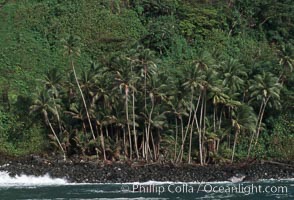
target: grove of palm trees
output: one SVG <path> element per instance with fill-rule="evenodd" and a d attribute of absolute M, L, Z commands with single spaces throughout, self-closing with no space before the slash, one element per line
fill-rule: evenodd
<path fill-rule="evenodd" d="M 293 104 L 294 84 L 293 68 L 294 62 L 293 24 L 294 3 L 290 0 L 248 1 L 238 0 L 219 1 L 159 0 L 89 0 L 85 1 L 71 0 L 61 1 L 57 0 L 45 1 L 41 0 L 11 1 L 0 1 L 0 70 L 1 74 L 0 81 L 0 154 L 15 155 L 19 156 L 27 154 L 55 154 L 66 160 L 75 156 L 101 161 L 133 161 L 185 163 L 196 163 L 201 165 L 239 162 L 250 159 L 294 160 Z"/>

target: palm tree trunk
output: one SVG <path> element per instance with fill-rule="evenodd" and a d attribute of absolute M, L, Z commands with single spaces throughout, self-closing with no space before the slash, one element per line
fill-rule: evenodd
<path fill-rule="evenodd" d="M 128 86 L 126 86 L 125 91 L 125 105 L 126 117 L 127 125 L 129 140 L 129 149 L 130 153 L 129 157 L 131 161 L 132 159 L 132 142 L 131 133 L 129 121 L 128 105 Z"/>
<path fill-rule="evenodd" d="M 192 123 L 190 127 L 190 131 L 189 144 L 188 159 L 188 164 L 192 163 L 191 162 L 191 158 L 192 144 L 193 129 L 195 119 L 193 117 L 192 122 Z"/>
<path fill-rule="evenodd" d="M 199 150 L 200 162 L 202 159 L 202 145 L 201 147 L 202 139 L 202 135 L 199 133 L 201 133 L 201 129 L 198 122 L 197 116 L 196 112 L 197 113 L 195 110 L 194 119 L 196 123 L 196 125 L 197 131 L 199 135 L 198 140 L 199 146 Z M 200 100 L 200 95 L 199 98 Z"/>
<path fill-rule="evenodd" d="M 144 146 L 145 158 L 146 162 L 148 159 L 148 150 L 149 144 L 147 142 L 147 135 L 148 131 L 148 127 L 145 123 L 144 127 L 145 125 L 145 133 L 144 137 L 145 135 L 144 140 L 144 144 L 143 142 Z"/>
<path fill-rule="evenodd" d="M 177 149 L 178 135 L 178 124 L 177 115 L 175 118 L 176 132 L 175 140 L 174 153 L 174 161 L 176 161 L 177 153 Z"/>
<path fill-rule="evenodd" d="M 262 122 L 265 110 L 266 107 L 270 97 L 267 97 L 265 100 L 264 105 L 262 109 L 262 111 L 260 117 L 259 123 L 256 131 L 256 139 L 255 144 L 255 146 L 254 144 L 255 147 L 258 142 L 259 135 Z"/>
<path fill-rule="evenodd" d="M 154 161 L 157 161 L 157 152 L 155 143 L 153 133 L 152 131 L 150 132 L 152 145 L 153 147 Z"/>
<path fill-rule="evenodd" d="M 188 131 L 189 130 L 192 117 L 193 109 L 193 102 L 194 90 L 192 89 L 191 93 L 190 108 L 189 116 L 188 123 L 186 128 L 185 135 L 187 135 Z"/>
<path fill-rule="evenodd" d="M 146 158 L 146 154 L 145 151 L 146 153 L 145 149 L 146 151 L 145 144 L 145 137 L 143 133 L 141 145 L 142 149 L 142 158 Z"/>
<path fill-rule="evenodd" d="M 252 137 L 251 137 L 249 146 L 247 156 L 247 158 L 249 158 L 252 148 L 253 140 L 254 142 L 254 137 L 256 137 L 255 143 L 254 145 L 255 147 L 258 141 L 259 134 L 261 126 L 264 113 L 267 103 L 270 97 L 267 98 L 262 101 L 259 111 L 258 118 L 258 119 L 256 123 L 256 129 L 255 133 L 252 133 Z"/>
<path fill-rule="evenodd" d="M 153 157 L 150 146 L 149 145 L 147 150 L 150 155 L 151 160 L 153 160 Z"/>
<path fill-rule="evenodd" d="M 193 99 L 194 91 L 192 88 L 191 93 L 190 108 L 189 117 L 185 133 L 184 137 L 182 137 L 182 142 L 181 147 L 177 160 L 178 163 L 179 159 L 182 163 L 182 159 L 184 151 L 184 147 L 185 141 L 188 133 L 188 129 L 189 131 L 192 116 L 193 108 L 192 110 L 193 106 Z"/>
<path fill-rule="evenodd" d="M 134 90 L 133 88 L 132 97 L 132 105 L 133 109 L 132 107 L 133 113 L 133 131 L 135 144 L 135 148 L 137 159 L 139 159 L 139 154 L 137 140 L 136 126 L 135 117 L 135 97 Z"/>
<path fill-rule="evenodd" d="M 145 120 L 144 126 L 145 134 L 143 134 L 143 140 L 142 142 L 143 146 L 142 151 L 143 149 L 142 155 L 143 153 L 143 158 L 144 156 L 147 162 L 148 159 L 148 148 L 149 144 L 147 144 L 147 131 L 148 129 L 146 125 L 146 121 Z M 144 65 L 144 111 L 147 115 L 147 67 L 148 66 Z"/>
<path fill-rule="evenodd" d="M 106 136 L 106 138 L 109 138 L 109 131 L 107 125 L 105 128 Z"/>
<path fill-rule="evenodd" d="M 239 130 L 236 130 L 235 135 L 233 147 L 232 155 L 231 159 L 231 163 L 233 163 L 235 151 L 236 147 L 237 139 L 239 132 Z"/>
<path fill-rule="evenodd" d="M 147 111 L 147 66 L 144 66 L 144 110 Z"/>
<path fill-rule="evenodd" d="M 199 150 L 200 160 L 200 164 L 202 165 L 204 164 L 203 159 L 203 133 L 202 135 L 203 129 L 203 124 L 202 126 L 204 119 L 203 120 L 204 114 L 204 102 L 205 100 L 204 95 L 204 91 L 202 91 L 202 99 L 200 113 L 199 131 Z"/>
<path fill-rule="evenodd" d="M 184 133 L 184 125 L 183 120 L 181 115 L 180 117 L 179 120 L 180 118 L 181 133 L 181 141 L 184 141 L 184 136 L 185 138 Z M 175 162 L 178 162 L 180 158 L 181 152 L 182 149 L 183 151 L 182 146 L 182 144 L 179 150 L 177 158 L 175 158 Z"/>
<path fill-rule="evenodd" d="M 104 160 L 106 160 L 105 145 L 103 131 L 102 125 L 100 125 L 100 137 L 103 154 L 103 156 Z"/>
<path fill-rule="evenodd" d="M 196 121 L 196 125 L 198 126 L 197 117 L 197 113 L 201 97 L 201 93 L 198 98 L 196 107 L 194 111 L 194 117 L 193 117 L 191 126 L 190 131 L 190 137 L 189 146 L 188 161 L 189 165 L 191 163 L 191 159 L 192 145 L 192 139 L 193 133 L 194 121 Z"/>
<path fill-rule="evenodd" d="M 125 158 L 127 155 L 127 149 L 126 138 L 126 134 L 125 127 L 123 127 L 123 140 L 124 152 Z"/>
<path fill-rule="evenodd" d="M 64 159 L 65 161 L 66 159 L 66 154 L 64 148 L 63 148 L 57 135 L 56 134 L 56 133 L 48 117 L 48 113 L 45 111 L 43 112 L 46 123 L 48 124 L 53 134 L 56 139 L 57 142 L 59 146 L 62 151 Z"/>
<path fill-rule="evenodd" d="M 160 158 L 160 152 L 161 138 L 159 129 L 157 129 L 157 134 L 158 138 L 156 146 L 156 150 L 157 160 L 161 159 Z"/>
<path fill-rule="evenodd" d="M 51 97 L 53 98 L 54 108 L 56 112 L 57 119 L 59 128 L 59 137 L 61 135 L 62 131 L 61 123 L 60 120 L 61 122 L 60 118 L 59 113 L 57 109 L 56 101 L 55 100 L 54 95 Z"/>
<path fill-rule="evenodd" d="M 256 132 L 257 131 L 253 132 L 251 137 L 248 150 L 247 157 L 248 158 L 249 158 L 252 148 L 252 146 Z M 263 103 L 261 103 L 259 111 L 258 116 L 256 123 L 256 131 L 259 124 L 260 117 L 264 103 L 264 101 L 261 102 Z"/>
<path fill-rule="evenodd" d="M 214 105 L 213 119 L 213 123 L 214 133 L 216 132 L 216 121 L 217 109 L 217 105 Z"/>
<path fill-rule="evenodd" d="M 71 64 L 75 79 L 77 85 L 81 96 L 82 98 L 83 103 L 86 113 L 88 121 L 92 135 L 93 138 L 96 142 L 96 139 L 93 129 L 91 121 L 87 107 L 85 99 L 81 88 L 79 83 L 75 69 L 73 60 L 71 60 Z M 98 156 L 98 151 L 97 154 Z"/>
<path fill-rule="evenodd" d="M 204 136 L 205 139 L 206 131 L 206 125 L 205 121 L 206 117 L 207 104 L 206 95 L 206 90 L 205 88 L 204 99 L 204 107 L 203 122 L 203 135 L 201 136 Z M 207 153 L 206 153 L 204 159 L 203 158 L 204 164 L 206 163 Z M 202 143 L 202 149 L 204 148 L 203 141 Z M 208 151 L 204 151 L 206 152 Z"/>
<path fill-rule="evenodd" d="M 220 111 L 219 122 L 218 130 L 222 129 L 221 128 L 222 121 L 223 107 L 222 107 Z"/>
<path fill-rule="evenodd" d="M 197 119 L 194 120 L 196 120 L 196 124 L 198 128 L 197 127 L 199 136 L 198 138 L 199 150 L 200 164 L 203 165 L 203 160 L 202 145 L 202 138 L 201 129 L 198 124 Z"/>
<path fill-rule="evenodd" d="M 149 138 L 150 140 L 150 136 L 151 124 L 152 116 L 154 108 L 154 100 L 152 96 L 151 99 L 151 109 L 149 113 L 148 120 L 148 124 L 146 136 L 146 142 L 148 149 L 150 149 L 149 142 L 150 144 Z M 153 138 L 152 139 L 153 141 Z"/>

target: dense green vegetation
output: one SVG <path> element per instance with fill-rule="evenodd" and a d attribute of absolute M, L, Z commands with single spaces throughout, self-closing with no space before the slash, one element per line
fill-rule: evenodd
<path fill-rule="evenodd" d="M 248 158 L 269 159 L 294 159 L 293 104 L 294 2 L 290 0 L 229 0 L 225 1 L 201 0 L 41 0 L 25 0 L 21 1 L 3 0 L 0 4 L 0 92 L 1 96 L 0 109 L 0 149 L 2 153 L 17 155 L 50 151 L 58 152 L 66 158 L 77 154 L 83 156 L 96 156 L 101 160 L 115 160 L 138 159 L 150 161 L 195 162 L 200 164 L 226 162 L 231 162 Z"/>

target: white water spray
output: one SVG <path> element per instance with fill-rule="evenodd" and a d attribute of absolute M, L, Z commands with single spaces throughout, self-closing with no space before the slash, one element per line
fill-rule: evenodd
<path fill-rule="evenodd" d="M 9 176 L 8 172 L 2 171 L 0 171 L 0 187 L 22 187 L 41 186 L 49 186 L 60 185 L 64 185 L 68 183 L 67 180 L 59 178 L 52 178 L 47 174 L 43 176 L 35 177 L 37 176 L 25 175 L 21 175 L 19 176 L 17 175 L 14 177 Z"/>

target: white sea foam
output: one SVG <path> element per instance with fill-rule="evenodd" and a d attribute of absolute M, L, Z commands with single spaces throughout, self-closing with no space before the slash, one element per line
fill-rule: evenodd
<path fill-rule="evenodd" d="M 264 183 L 271 182 L 293 182 L 294 180 L 294 178 L 290 178 L 276 179 L 270 178 L 272 179 L 261 179 L 257 181 L 262 182 L 266 182 Z"/>
<path fill-rule="evenodd" d="M 166 182 L 160 181 L 148 181 L 146 182 L 135 182 L 117 183 L 108 183 L 111 184 L 115 184 L 122 185 L 120 184 L 131 185 L 163 185 L 176 184 L 174 185 L 180 184 L 178 185 L 185 184 L 193 185 L 202 184 L 211 184 L 215 185 L 220 184 L 235 184 L 229 181 L 215 181 L 207 182 L 203 181 L 185 182 L 174 182 L 164 181 Z M 290 178 L 286 179 L 261 179 L 253 182 L 265 183 L 278 182 L 294 182 L 294 178 Z M 253 183 L 250 181 L 244 181 L 240 183 Z M 97 183 L 100 184 L 105 184 L 103 183 Z"/>
<path fill-rule="evenodd" d="M 157 198 L 147 197 L 149 198 L 143 197 L 137 197 L 135 198 L 111 198 L 111 200 L 115 199 L 116 200 L 131 200 L 129 199 L 134 200 L 147 200 L 145 199 L 152 200 L 165 200 L 169 198 Z M 110 200 L 110 198 L 99 198 L 99 200 Z"/>
<path fill-rule="evenodd" d="M 232 182 L 227 181 L 223 181 L 207 182 L 202 181 L 186 182 L 173 182 L 165 181 L 167 182 L 155 181 L 148 181 L 146 182 L 135 182 L 123 183 L 119 183 L 119 184 L 136 185 L 161 185 L 178 184 L 202 184 L 204 183 L 209 184 L 207 183 L 212 184 L 228 184 Z"/>
<path fill-rule="evenodd" d="M 133 185 L 131 184 L 149 185 L 159 185 L 176 184 L 233 184 L 232 182 L 228 181 L 215 181 L 207 182 L 199 180 L 192 182 L 170 182 L 168 181 L 164 182 L 160 181 L 156 181 L 138 182 L 120 183 L 116 183 L 119 184 L 126 184 Z M 258 182 L 265 183 L 268 182 L 293 182 L 294 180 L 294 178 L 288 178 L 286 179 L 261 179 L 254 182 Z M 241 183 L 251 183 L 251 181 L 244 181 Z"/>
<path fill-rule="evenodd" d="M 64 185 L 68 183 L 67 180 L 59 178 L 52 178 L 47 174 L 43 176 L 38 177 L 34 176 L 22 175 L 19 176 L 17 175 L 14 177 L 9 176 L 8 172 L 2 171 L 0 171 L 0 187 L 24 187 L 43 186 Z"/>
<path fill-rule="evenodd" d="M 69 182 L 65 179 L 57 178 L 53 178 L 48 174 L 39 177 L 26 175 L 22 175 L 13 177 L 9 176 L 8 172 L 4 171 L 0 171 L 0 187 L 9 187 L 26 186 L 30 187 L 39 186 L 44 186 L 65 185 L 93 185 L 91 184 L 98 185 L 152 185 L 159 185 L 180 184 L 231 184 L 231 182 L 227 181 L 203 182 L 205 181 L 197 180 L 193 182 L 183 182 L 157 181 L 137 182 L 115 183 L 71 183 Z M 294 181 L 294 177 L 289 179 L 262 179 L 256 182 L 274 182 L 279 181 L 286 182 L 290 182 Z"/>

